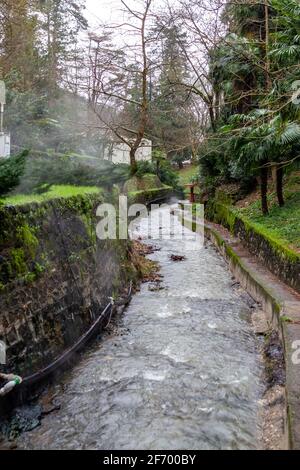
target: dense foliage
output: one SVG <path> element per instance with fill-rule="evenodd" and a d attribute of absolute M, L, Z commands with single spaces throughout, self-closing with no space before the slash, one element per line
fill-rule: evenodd
<path fill-rule="evenodd" d="M 111 189 L 114 184 L 122 184 L 129 178 L 129 170 L 128 165 L 114 165 L 107 161 L 103 161 L 96 158 L 89 158 L 78 155 L 74 156 L 66 154 L 52 154 L 38 153 L 36 154 L 30 154 L 27 159 L 26 166 L 23 177 L 18 188 L 18 192 L 27 193 L 40 193 L 48 190 L 50 186 L 55 184 L 64 185 L 93 186 L 97 186 L 102 188 Z"/>
<path fill-rule="evenodd" d="M 268 213 L 267 187 L 269 174 L 272 168 L 276 175 L 278 205 L 284 205 L 283 185 L 285 169 L 291 165 L 297 165 L 300 147 L 300 111 L 298 95 L 300 74 L 299 70 L 300 54 L 300 3 L 296 0 L 271 0 L 259 4 L 250 0 L 236 4 L 229 2 L 224 14 L 224 20 L 228 25 L 229 31 L 227 35 L 210 53 L 210 72 L 216 93 L 222 94 L 223 100 L 217 129 L 209 133 L 207 140 L 201 151 L 201 173 L 204 184 L 214 188 L 220 183 L 236 181 L 251 189 L 258 177 L 261 186 L 262 206 L 263 213 Z"/>
<path fill-rule="evenodd" d="M 25 148 L 31 149 L 20 188 L 25 191 L 39 190 L 45 184 L 99 184 L 108 186 L 115 181 L 123 182 L 126 172 L 122 166 L 118 169 L 101 162 L 105 156 L 111 156 L 115 144 L 127 143 L 136 174 L 154 173 L 165 183 L 176 187 L 177 179 L 169 161 L 181 168 L 183 160 L 200 158 L 201 187 L 212 192 L 223 183 L 239 183 L 243 195 L 260 183 L 263 214 L 268 212 L 268 185 L 271 171 L 276 182 L 277 199 L 280 206 L 285 204 L 283 187 L 287 170 L 298 165 L 300 150 L 300 6 L 299 0 L 228 1 L 221 7 L 219 1 L 180 0 L 166 11 L 154 10 L 149 15 L 149 26 L 144 32 L 145 47 L 143 65 L 139 61 L 140 42 L 130 48 L 113 47 L 112 32 L 106 30 L 84 36 L 88 26 L 84 16 L 84 0 L 2 0 L 0 10 L 0 79 L 4 79 L 8 89 L 5 127 L 11 131 L 13 155 Z M 144 136 L 153 141 L 153 162 L 136 165 L 135 152 Z M 97 157 L 98 162 L 92 162 L 90 157 L 83 161 L 84 156 Z M 141 6 L 152 6 L 153 2 L 141 2 Z M 10 186 L 5 183 L 4 192 Z"/>
<path fill-rule="evenodd" d="M 170 162 L 161 153 L 155 152 L 154 155 L 153 162 L 147 161 L 142 161 L 137 163 L 137 169 L 136 176 L 141 177 L 147 174 L 153 174 L 158 176 L 161 182 L 171 187 L 178 188 L 178 175 L 173 169 Z"/>
<path fill-rule="evenodd" d="M 25 161 L 28 154 L 27 150 L 18 155 L 10 158 L 6 160 L 0 161 L 0 196 L 4 195 L 10 191 L 20 183 L 20 179 L 24 172 L 25 168 Z"/>

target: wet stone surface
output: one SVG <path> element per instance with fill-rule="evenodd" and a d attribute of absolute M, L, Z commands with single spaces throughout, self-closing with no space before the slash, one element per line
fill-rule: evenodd
<path fill-rule="evenodd" d="M 206 249 L 193 247 L 189 241 L 162 240 L 154 242 L 162 249 L 149 256 L 160 263 L 163 289 L 151 290 L 146 283 L 135 296 L 120 322 L 119 328 L 122 334 L 114 332 L 89 351 L 82 360 L 64 379 L 63 386 L 64 392 L 58 397 L 61 409 L 43 418 L 41 427 L 22 435 L 18 442 L 18 448 L 35 449 L 253 449 L 260 447 L 259 437 L 260 433 L 259 400 L 263 393 L 263 367 L 259 350 L 261 344 L 252 329 L 250 319 L 250 306 L 242 292 L 234 287 L 232 278 L 224 261 L 210 246 Z M 170 258 L 171 254 L 185 257 L 181 262 L 175 263 Z M 144 238 L 143 220 L 137 232 Z M 179 223 L 175 223 L 175 232 L 181 230 Z"/>

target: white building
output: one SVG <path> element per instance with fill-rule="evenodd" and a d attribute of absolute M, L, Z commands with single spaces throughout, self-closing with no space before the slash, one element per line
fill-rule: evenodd
<path fill-rule="evenodd" d="M 107 149 L 105 150 L 104 159 L 108 160 L 115 164 L 130 164 L 130 150 L 129 146 L 124 143 L 120 142 L 121 143 L 116 143 L 112 146 L 111 150 Z M 136 161 L 152 161 L 152 141 L 145 139 L 144 138 L 141 144 L 136 153 Z"/>
<path fill-rule="evenodd" d="M 4 132 L 3 126 L 4 110 L 6 102 L 6 88 L 4 80 L 0 80 L 0 158 L 7 157 L 11 156 L 10 155 L 10 134 Z"/>
<path fill-rule="evenodd" d="M 5 158 L 10 156 L 10 134 L 2 132 L 0 132 L 0 158 Z"/>

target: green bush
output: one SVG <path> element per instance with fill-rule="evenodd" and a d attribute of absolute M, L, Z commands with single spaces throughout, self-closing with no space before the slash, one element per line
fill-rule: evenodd
<path fill-rule="evenodd" d="M 161 162 L 159 167 L 158 174 L 159 179 L 165 184 L 172 187 L 176 189 L 178 189 L 179 185 L 179 177 L 177 173 L 173 170 L 169 161 L 167 160 L 166 160 Z"/>
<path fill-rule="evenodd" d="M 156 174 L 156 168 L 155 164 L 149 161 L 139 161 L 141 162 L 137 162 L 137 170 L 135 175 L 139 178 L 140 178 L 146 174 Z"/>
<path fill-rule="evenodd" d="M 124 183 L 129 177 L 129 167 L 126 165 L 114 165 L 107 161 L 95 159 L 91 162 L 88 158 L 65 155 L 59 155 L 42 153 L 31 156 L 27 159 L 25 174 L 17 191 L 24 194 L 29 193 L 42 193 L 49 190 L 50 185 L 66 185 L 89 186 L 95 186 L 109 189 L 115 184 Z"/>
<path fill-rule="evenodd" d="M 28 154 L 28 151 L 25 151 L 18 155 L 13 156 L 0 162 L 0 194 L 1 196 L 6 194 L 14 188 L 19 185 L 20 179 L 24 172 L 25 168 L 25 164 L 26 158 Z"/>
<path fill-rule="evenodd" d="M 137 163 L 137 171 L 135 175 L 139 178 L 141 178 L 145 175 L 152 174 L 157 175 L 162 183 L 175 188 L 178 188 L 178 184 L 179 178 L 177 173 L 173 170 L 169 161 L 164 158 L 159 158 L 157 162 L 141 161 Z"/>

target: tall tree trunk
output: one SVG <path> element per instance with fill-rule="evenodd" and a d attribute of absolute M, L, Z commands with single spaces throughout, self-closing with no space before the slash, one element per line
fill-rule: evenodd
<path fill-rule="evenodd" d="M 159 178 L 160 165 L 160 162 L 158 158 L 157 157 L 156 164 L 156 173 Z"/>
<path fill-rule="evenodd" d="M 216 132 L 216 124 L 214 111 L 213 106 L 213 105 L 212 103 L 209 107 L 209 113 L 211 125 L 213 132 Z"/>
<path fill-rule="evenodd" d="M 148 110 L 149 106 L 148 85 L 148 77 L 149 73 L 147 53 L 146 21 L 147 21 L 149 11 L 151 6 L 152 0 L 146 0 L 145 12 L 142 17 L 141 34 L 141 41 L 143 62 L 142 79 L 142 98 L 140 116 L 140 120 L 137 135 L 134 143 L 130 151 L 130 156 L 131 174 L 135 174 L 137 170 L 137 165 L 135 157 L 136 152 L 139 148 L 143 140 L 148 122 Z M 127 10 L 129 8 L 126 6 Z"/>
<path fill-rule="evenodd" d="M 260 176 L 261 182 L 260 181 L 261 188 L 261 201 L 262 211 L 265 216 L 269 213 L 268 204 L 267 194 L 268 192 L 268 168 L 266 167 L 262 167 Z"/>
<path fill-rule="evenodd" d="M 217 121 L 220 119 L 220 110 L 221 112 L 220 103 L 220 91 L 218 88 L 215 92 L 215 117 Z"/>
<path fill-rule="evenodd" d="M 197 162 L 197 152 L 195 148 L 193 146 L 192 148 L 192 156 L 191 161 L 192 159 L 192 164 L 196 164 Z"/>
<path fill-rule="evenodd" d="M 285 202 L 284 200 L 283 187 L 283 180 L 284 172 L 282 167 L 278 167 L 276 171 L 276 186 L 277 196 L 278 202 L 280 207 L 284 206 Z"/>
<path fill-rule="evenodd" d="M 135 148 L 131 148 L 130 151 L 130 158 L 131 174 L 134 175 L 136 173 L 137 169 L 137 164 L 135 156 L 136 152 L 136 150 Z"/>

